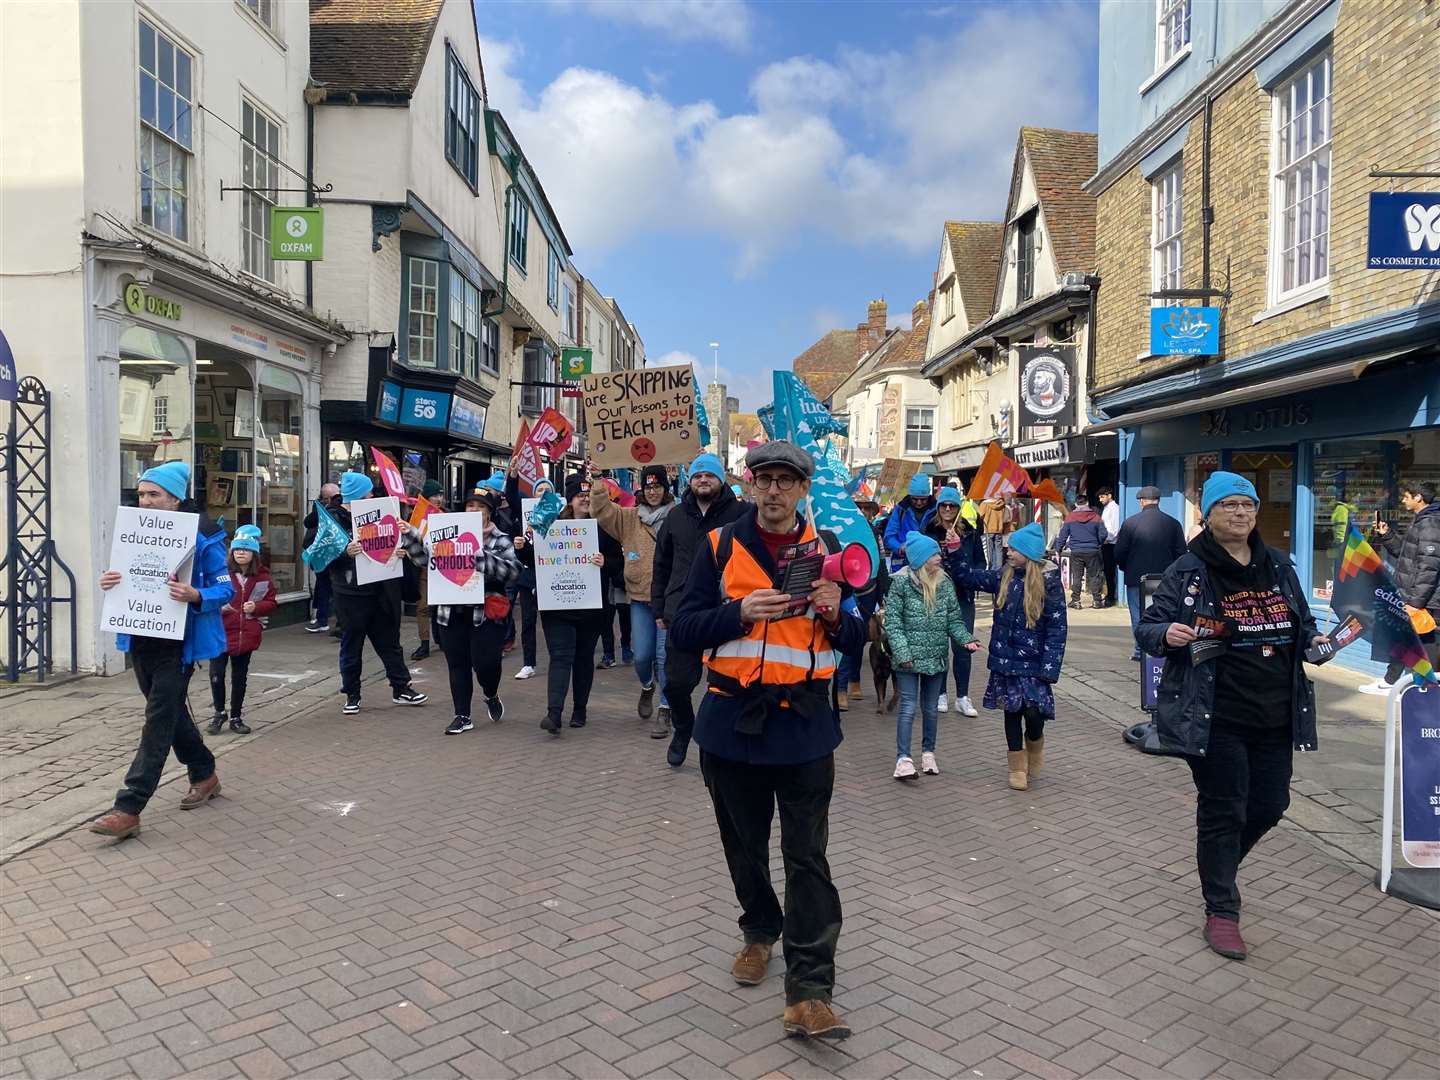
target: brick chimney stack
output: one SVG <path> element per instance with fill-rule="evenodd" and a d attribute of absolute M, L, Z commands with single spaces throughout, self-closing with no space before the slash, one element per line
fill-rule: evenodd
<path fill-rule="evenodd" d="M 888 316 L 887 302 L 883 300 L 873 300 L 869 303 L 868 312 L 868 325 L 871 339 L 878 345 L 886 335 Z"/>
<path fill-rule="evenodd" d="M 868 323 L 861 323 L 856 326 L 857 340 L 857 359 L 863 356 L 873 348 L 875 343 L 870 340 L 870 328 Z"/>
<path fill-rule="evenodd" d="M 912 308 L 912 329 L 918 330 L 922 330 L 928 325 L 929 317 L 929 306 L 925 300 L 918 300 Z"/>

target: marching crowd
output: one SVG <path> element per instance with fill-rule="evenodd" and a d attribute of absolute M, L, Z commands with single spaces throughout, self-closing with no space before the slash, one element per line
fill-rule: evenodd
<path fill-rule="evenodd" d="M 1113 565 L 1125 570 L 1137 651 L 1165 658 L 1156 718 L 1161 746 L 1188 762 L 1197 795 L 1197 864 L 1205 909 L 1204 938 L 1222 956 L 1244 958 L 1236 875 L 1241 861 L 1288 806 L 1292 751 L 1315 749 L 1315 694 L 1303 667 L 1306 650 L 1322 640 L 1288 555 L 1266 546 L 1255 524 L 1260 498 L 1248 478 L 1213 472 L 1200 495 L 1203 528 L 1188 544 L 1152 487 L 1139 490 L 1140 512 L 1125 522 L 1105 489 L 1098 514 L 1080 497 L 1051 546 L 1039 524 L 1020 524 L 1007 498 L 977 504 L 920 476 L 883 519 L 874 503 L 860 503 L 888 559 L 855 588 L 821 574 L 798 595 L 783 588 L 776 571 L 797 548 L 840 550 L 836 537 L 803 514 L 815 465 L 809 455 L 787 442 L 768 442 L 746 455 L 747 492 L 728 486 L 718 457 L 700 454 L 677 497 L 664 467 L 646 467 L 634 505 L 620 505 L 617 488 L 583 470 L 564 481 L 562 519 L 595 518 L 603 535 L 600 553 L 591 557 L 610 589 L 599 609 L 536 611 L 533 531 L 522 515 L 518 478 L 498 473 L 466 495 L 464 509 L 484 516 L 483 544 L 474 560 L 486 583 L 483 604 L 426 606 L 419 653 L 444 650 L 453 712 L 447 735 L 472 729 L 476 683 L 489 721 L 502 719 L 502 658 L 519 643 L 522 680 L 537 674 L 536 621 L 547 644 L 545 732 L 558 738 L 564 727 L 585 728 L 596 667 L 614 666 L 614 621 L 621 619 L 621 658 L 635 668 L 638 710 L 679 768 L 694 741 L 739 905 L 742 945 L 731 969 L 737 983 L 759 984 L 778 941 L 786 958 L 784 1028 L 791 1034 L 834 1039 L 850 1033 L 830 1004 L 842 908 L 827 863 L 828 819 L 843 714 L 858 697 L 866 644 L 878 683 L 892 674 L 898 700 L 894 778 L 909 782 L 938 773 L 937 729 L 952 674 L 956 710 L 975 717 L 970 695 L 972 653 L 988 653 L 982 707 L 1003 716 L 1008 785 L 1023 792 L 1040 774 L 1065 653 L 1068 605 L 1054 557 L 1057 547 L 1072 555 L 1070 608 L 1079 607 L 1082 578 L 1095 604 L 1114 603 Z M 248 666 L 275 598 L 260 557 L 260 530 L 244 525 L 225 546 L 223 530 L 202 513 L 191 580 L 169 582 L 170 596 L 190 604 L 184 641 L 121 637 L 147 704 L 139 751 L 112 810 L 91 829 L 118 839 L 134 834 L 171 748 L 190 771 L 182 809 L 200 806 L 220 790 L 213 757 L 186 707 L 186 689 L 195 664 L 209 660 L 214 713 L 207 732 L 249 731 L 242 718 Z M 332 605 L 340 627 L 339 670 L 344 715 L 360 712 L 362 655 L 366 640 L 382 662 L 395 705 L 424 706 L 400 647 L 400 581 L 361 584 L 354 569 L 361 545 L 352 541 L 322 572 L 313 632 L 324 632 Z M 141 507 L 191 510 L 188 467 L 168 462 L 146 471 L 138 484 Z M 371 479 L 351 471 L 321 497 L 348 534 L 351 504 L 372 494 Z M 1225 620 L 1264 624 L 1267 633 L 1215 653 L 1201 644 Z M 785 867 L 784 904 L 769 880 L 770 830 L 778 808 Z M 428 559 L 425 530 L 404 525 L 395 558 L 423 567 Z M 974 638 L 976 597 L 983 592 L 994 606 L 988 643 Z M 1433 489 L 1416 490 L 1426 530 L 1440 519 Z M 1163 576 L 1143 614 L 1136 583 L 1147 572 Z M 921 718 L 920 767 L 912 757 L 912 727 Z M 1434 567 L 1430 568 L 1428 600 L 1440 608 Z M 111 570 L 99 582 L 111 589 L 121 578 Z"/>

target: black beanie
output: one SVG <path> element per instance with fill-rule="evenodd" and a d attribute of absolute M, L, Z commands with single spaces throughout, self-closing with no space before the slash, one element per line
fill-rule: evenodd
<path fill-rule="evenodd" d="M 566 480 L 565 487 L 565 497 L 567 502 L 571 501 L 582 492 L 582 488 L 588 489 L 589 485 L 583 473 L 574 473 Z"/>
<path fill-rule="evenodd" d="M 664 487 L 668 489 L 669 483 L 667 469 L 662 465 L 648 465 L 641 472 L 641 483 L 642 489 L 648 481 L 654 480 Z"/>

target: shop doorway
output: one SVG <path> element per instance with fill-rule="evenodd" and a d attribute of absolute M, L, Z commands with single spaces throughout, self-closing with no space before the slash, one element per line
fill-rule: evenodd
<path fill-rule="evenodd" d="M 1254 485 L 1261 501 L 1257 521 L 1261 535 L 1268 546 L 1294 554 L 1295 455 L 1292 447 L 1282 449 L 1239 452 L 1232 453 L 1230 470 L 1249 479 Z"/>

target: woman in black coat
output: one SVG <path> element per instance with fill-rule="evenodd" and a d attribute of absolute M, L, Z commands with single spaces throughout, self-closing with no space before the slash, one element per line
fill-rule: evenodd
<path fill-rule="evenodd" d="M 1316 749 L 1315 692 L 1302 667 L 1305 650 L 1322 640 L 1295 571 L 1286 554 L 1266 547 L 1255 524 L 1259 501 L 1253 483 L 1234 473 L 1216 472 L 1206 481 L 1201 500 L 1205 528 L 1166 572 L 1136 634 L 1144 651 L 1166 659 L 1157 698 L 1156 729 L 1162 749 L 1187 757 L 1197 794 L 1197 864 L 1205 908 L 1204 940 L 1220 955 L 1243 960 L 1248 950 L 1239 932 L 1240 896 L 1236 883 L 1240 862 L 1288 808 L 1293 751 Z"/>

